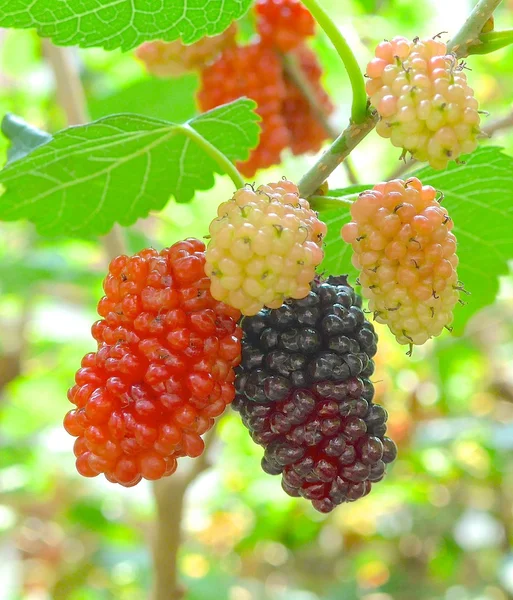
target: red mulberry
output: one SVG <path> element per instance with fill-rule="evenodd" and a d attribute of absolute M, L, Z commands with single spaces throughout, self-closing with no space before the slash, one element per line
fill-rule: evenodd
<path fill-rule="evenodd" d="M 161 251 L 146 249 L 131 257 L 121 255 L 112 261 L 104 285 L 105 295 L 98 304 L 98 312 L 102 319 L 93 324 L 92 333 L 98 344 L 97 352 L 85 356 L 75 378 L 76 384 L 68 391 L 68 398 L 76 407 L 65 416 L 64 425 L 69 434 L 76 437 L 75 448 L 77 471 L 90 478 L 103 472 L 109 481 L 132 487 L 143 478 L 154 480 L 174 473 L 179 456 L 196 457 L 202 453 L 204 445 L 201 435 L 212 427 L 215 419 L 234 398 L 234 367 L 240 362 L 240 340 L 242 333 L 237 324 L 240 312 L 213 299 L 209 291 L 210 283 L 204 272 L 205 260 L 204 245 L 196 239 L 188 239 Z"/>
<path fill-rule="evenodd" d="M 281 152 L 289 145 L 289 134 L 282 116 L 282 106 L 285 95 L 285 86 L 279 57 L 270 49 L 260 42 L 243 47 L 235 46 L 224 51 L 217 61 L 203 71 L 201 77 L 201 87 L 198 98 L 201 109 L 205 111 L 245 96 L 254 100 L 258 104 L 257 112 L 262 118 L 262 134 L 259 146 L 253 151 L 248 161 L 237 165 L 245 176 L 250 177 L 259 169 L 281 163 Z"/>
<path fill-rule="evenodd" d="M 257 15 L 257 30 L 264 44 L 270 47 L 274 46 L 280 51 L 285 53 L 294 49 L 308 37 L 313 36 L 315 31 L 315 22 L 311 14 L 299 0 L 257 0 L 255 7 Z"/>
<path fill-rule="evenodd" d="M 286 94 L 283 106 L 283 113 L 286 125 L 290 134 L 290 148 L 295 155 L 319 151 L 323 143 L 330 137 L 329 133 L 311 108 L 302 91 L 285 75 Z M 301 46 L 293 53 L 297 56 L 298 63 L 310 84 L 316 96 L 318 108 L 328 117 L 333 111 L 334 107 L 321 82 L 322 68 L 314 52 L 305 46 Z"/>

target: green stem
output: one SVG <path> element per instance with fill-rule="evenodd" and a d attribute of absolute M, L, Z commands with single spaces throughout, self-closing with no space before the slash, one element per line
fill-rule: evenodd
<path fill-rule="evenodd" d="M 309 197 L 309 202 L 312 208 L 317 211 L 324 209 L 340 209 L 343 207 L 351 206 L 358 197 L 358 193 L 341 197 L 317 195 L 313 195 Z"/>
<path fill-rule="evenodd" d="M 315 164 L 304 176 L 299 183 L 299 189 L 302 197 L 308 197 L 313 194 L 327 178 L 342 162 L 350 153 L 366 136 L 374 127 L 377 121 L 377 115 L 373 114 L 367 118 L 365 122 L 358 124 L 353 123 L 334 141 L 332 145 L 319 159 Z"/>
<path fill-rule="evenodd" d="M 469 16 L 461 28 L 454 37 L 448 44 L 448 48 L 452 50 L 459 58 L 463 58 L 469 55 L 469 50 L 472 46 L 479 45 L 479 38 L 484 26 L 502 0 L 479 0 Z"/>
<path fill-rule="evenodd" d="M 349 77 L 353 94 L 351 116 L 353 123 L 361 123 L 367 118 L 367 96 L 363 74 L 353 53 L 349 45 L 342 34 L 326 11 L 318 4 L 317 0 L 302 0 L 304 4 L 308 9 L 329 38 L 333 44 L 343 62 Z"/>
<path fill-rule="evenodd" d="M 192 127 L 187 123 L 177 126 L 177 130 L 188 137 L 204 150 L 206 154 L 212 158 L 218 165 L 231 179 L 237 189 L 244 187 L 245 183 L 244 179 L 233 163 L 217 148 L 207 140 Z"/>

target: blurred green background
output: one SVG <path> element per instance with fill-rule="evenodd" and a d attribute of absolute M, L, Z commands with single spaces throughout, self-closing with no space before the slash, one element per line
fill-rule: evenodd
<path fill-rule="evenodd" d="M 399 447 L 399 457 L 386 479 L 366 498 L 326 516 L 316 513 L 306 501 L 290 498 L 282 492 L 279 479 L 264 474 L 260 468 L 261 449 L 255 446 L 233 412 L 223 416 L 212 452 L 215 466 L 203 473 L 188 490 L 183 518 L 184 540 L 178 563 L 191 600 L 507 600 L 513 600 L 513 280 L 505 277 L 497 303 L 474 318 L 461 339 L 447 335 L 416 350 L 410 359 L 382 327 L 376 374 L 377 400 L 389 410 L 389 432 Z M 94 349 L 90 331 L 107 263 L 99 240 L 43 239 L 24 223 L 1 223 L 0 230 L 0 600 L 130 600 L 148 597 L 152 579 L 150 541 L 155 509 L 149 484 L 126 490 L 99 479 L 83 480 L 75 473 L 71 439 L 60 424 L 70 406 L 65 396 L 83 354 Z M 195 75 L 169 81 L 149 77 L 132 55 L 94 49 L 76 52 L 93 118 L 128 110 L 174 120 L 186 119 L 194 113 Z M 443 31 L 456 32 L 475 2 L 467 0 L 323 0 L 343 30 L 364 67 L 378 41 L 398 35 L 431 36 Z M 52 74 L 42 57 L 39 39 L 30 31 L 0 31 L 0 115 L 11 111 L 44 130 L 55 131 L 65 126 L 65 117 L 55 98 Z M 212 191 L 200 194 L 189 206 L 170 202 L 164 211 L 138 223 L 127 232 L 131 251 L 150 245 L 160 248 L 186 236 L 203 237 L 218 204 L 231 194 L 231 182 L 220 178 Z M 513 99 L 513 52 L 513 48 L 470 59 L 468 78 L 490 120 L 511 112 Z M 398 153 L 373 133 L 352 155 L 361 182 L 372 183 L 387 177 L 397 166 Z M 325 83 L 338 106 L 334 121 L 341 130 L 347 122 L 351 97 L 345 73 L 328 41 L 320 33 L 313 43 L 326 69 Z M 257 177 L 260 181 L 284 175 L 296 180 L 315 158 L 286 156 L 281 166 Z M 495 17 L 498 30 L 513 26 L 513 0 L 504 0 Z M 513 134 L 504 132 L 492 141 L 513 153 Z M 348 184 L 341 169 L 332 178 L 334 188 Z M 0 140 L 0 154 L 5 157 L 6 141 Z"/>

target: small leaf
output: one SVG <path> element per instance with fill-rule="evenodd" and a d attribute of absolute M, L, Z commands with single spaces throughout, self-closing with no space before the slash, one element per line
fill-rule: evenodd
<path fill-rule="evenodd" d="M 172 194 L 180 202 L 189 202 L 198 190 L 209 190 L 214 184 L 214 174 L 222 172 L 218 165 L 197 142 L 203 140 L 226 156 L 230 161 L 245 160 L 258 141 L 259 126 L 254 101 L 241 99 L 198 116 L 182 125 L 142 116 L 128 114 L 111 116 L 83 126 L 69 128 L 56 134 L 52 140 L 26 157 L 7 166 L 0 173 L 0 182 L 6 190 L 0 197 L 0 219 L 7 220 L 27 219 L 35 224 L 40 233 L 46 235 L 104 235 L 117 222 L 127 227 L 153 210 L 162 210 Z"/>
<path fill-rule="evenodd" d="M 160 39 L 170 41 L 180 38 L 186 43 L 192 43 L 207 35 L 212 36 L 223 32 L 235 20 L 244 15 L 252 0 L 47 0 L 0 0 L 0 27 L 21 29 L 36 28 L 40 37 L 50 37 L 58 45 L 77 45 L 83 47 L 102 47 L 108 50 L 119 48 L 129 50 L 148 40 Z"/>
<path fill-rule="evenodd" d="M 498 147 L 483 147 L 466 158 L 466 164 L 452 163 L 445 171 L 436 171 L 427 166 L 413 173 L 424 184 L 433 186 L 444 193 L 443 206 L 447 208 L 454 223 L 454 232 L 458 241 L 458 255 L 460 260 L 458 275 L 471 295 L 463 299 L 469 303 L 465 306 L 455 306 L 454 332 L 461 334 L 466 323 L 476 312 L 495 301 L 499 288 L 500 277 L 509 273 L 508 261 L 513 260 L 513 158 L 505 154 Z M 321 216 L 328 225 L 325 253 L 326 257 L 321 266 L 329 274 L 349 274 L 353 284 L 358 273 L 351 263 L 352 248 L 340 239 L 340 227 L 350 220 L 349 205 L 342 204 L 340 209 L 321 210 Z M 352 193 L 350 189 L 330 191 L 330 196 L 344 196 Z"/>
<path fill-rule="evenodd" d="M 38 147 L 46 143 L 52 139 L 51 135 L 26 123 L 26 122 L 12 114 L 7 114 L 2 121 L 1 130 L 5 137 L 12 142 L 7 154 L 8 160 L 8 164 L 20 159 Z"/>

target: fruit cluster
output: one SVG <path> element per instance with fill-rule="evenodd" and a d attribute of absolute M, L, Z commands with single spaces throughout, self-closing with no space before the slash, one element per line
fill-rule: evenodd
<path fill-rule="evenodd" d="M 265 306 L 278 309 L 286 298 L 303 298 L 309 293 L 310 283 L 314 278 L 316 268 L 323 259 L 322 242 L 326 232 L 326 225 L 319 220 L 307 201 L 299 197 L 297 186 L 288 180 L 259 186 L 256 190 L 248 186 L 237 191 L 231 200 L 223 203 L 218 207 L 218 218 L 211 223 L 210 230 L 211 237 L 206 254 L 206 273 L 211 279 L 211 293 L 214 298 L 223 301 L 240 310 L 243 315 L 255 315 Z"/>
<path fill-rule="evenodd" d="M 210 283 L 204 272 L 205 264 L 204 243 L 194 239 L 188 239 L 162 251 L 146 249 L 131 257 L 121 255 L 112 261 L 104 285 L 105 295 L 98 304 L 98 312 L 102 319 L 93 324 L 92 333 L 98 344 L 97 352 L 85 356 L 75 378 L 76 383 L 67 396 L 76 408 L 67 414 L 64 421 L 66 431 L 77 438 L 74 447 L 77 471 L 90 478 L 103 472 L 108 480 L 128 487 L 136 484 L 143 478 L 153 480 L 172 474 L 177 467 L 177 458 L 184 456 L 196 457 L 202 453 L 204 445 L 201 435 L 212 427 L 214 420 L 234 398 L 234 368 L 240 361 L 242 331 L 238 328 L 239 311 L 213 299 L 209 290 Z"/>
<path fill-rule="evenodd" d="M 247 46 L 234 46 L 223 52 L 219 59 L 202 72 L 201 87 L 198 98 L 202 110 L 208 110 L 243 96 L 253 99 L 258 104 L 257 112 L 261 118 L 261 133 L 260 142 L 247 161 L 237 165 L 245 176 L 252 177 L 258 169 L 279 164 L 282 151 L 289 147 L 295 155 L 318 151 L 329 134 L 312 109 L 307 99 L 283 64 L 280 52 L 287 52 L 309 84 L 317 99 L 317 105 L 327 117 L 334 108 L 321 83 L 322 69 L 315 54 L 304 45 L 305 38 L 313 34 L 313 18 L 298 0 L 261 0 L 256 5 L 257 23 L 260 39 Z"/>
<path fill-rule="evenodd" d="M 201 110 L 206 111 L 246 96 L 258 103 L 257 112 L 261 119 L 261 133 L 258 147 L 253 150 L 248 159 L 236 165 L 246 177 L 252 177 L 257 171 L 280 163 L 282 152 L 289 147 L 294 154 L 317 152 L 329 134 L 299 87 L 284 67 L 281 53 L 288 53 L 291 60 L 295 61 L 316 98 L 318 108 L 327 116 L 335 109 L 321 83 L 322 69 L 315 54 L 304 45 L 306 39 L 314 34 L 314 20 L 309 12 L 299 0 L 258 0 L 255 5 L 256 25 L 259 38 L 248 45 L 235 44 L 236 29 L 234 25 L 221 35 L 211 38 L 204 38 L 190 47 L 179 43 L 148 42 L 139 48 L 136 53 L 151 73 L 161 76 L 175 76 L 198 68 L 201 73 L 201 87 L 198 94 L 198 100 Z"/>
<path fill-rule="evenodd" d="M 377 339 L 373 327 L 365 318 L 361 306 L 361 299 L 347 284 L 345 277 L 314 281 L 309 294 L 304 299 L 291 301 L 276 309 L 268 309 L 243 320 L 243 353 L 236 380 L 237 395 L 233 405 L 239 412 L 254 441 L 266 449 L 261 465 L 268 474 L 282 474 L 282 487 L 290 496 L 301 496 L 312 501 L 314 507 L 321 512 L 329 512 L 338 504 L 356 500 L 370 492 L 371 484 L 383 479 L 386 464 L 395 459 L 396 449 L 392 441 L 385 437 L 387 413 L 383 408 L 373 403 L 374 390 L 369 378 L 375 369 L 372 359 L 377 349 Z"/>
<path fill-rule="evenodd" d="M 354 253 L 352 260 L 355 267 L 361 271 L 359 278 L 364 296 L 369 299 L 369 307 L 378 322 L 387 324 L 400 344 L 423 344 L 431 337 L 439 335 L 452 321 L 452 311 L 459 298 L 459 285 L 456 270 L 458 259 L 456 252 L 456 239 L 452 231 L 453 223 L 447 212 L 437 200 L 437 194 L 434 188 L 422 185 L 418 179 L 412 178 L 406 181 L 396 180 L 376 185 L 373 189 L 362 193 L 351 207 L 352 221 L 343 227 L 341 233 L 343 239 L 352 245 Z"/>
<path fill-rule="evenodd" d="M 472 152 L 477 146 L 480 118 L 473 90 L 469 86 L 462 66 L 452 54 L 448 54 L 446 44 L 435 39 L 409 41 L 401 36 L 392 40 L 380 43 L 375 50 L 375 57 L 367 66 L 367 90 L 371 103 L 377 110 L 381 118 L 377 126 L 377 132 L 382 136 L 390 139 L 393 145 L 403 149 L 403 155 L 410 153 L 415 159 L 428 162 L 435 169 L 444 169 L 450 160 L 456 160 L 460 155 Z"/>

